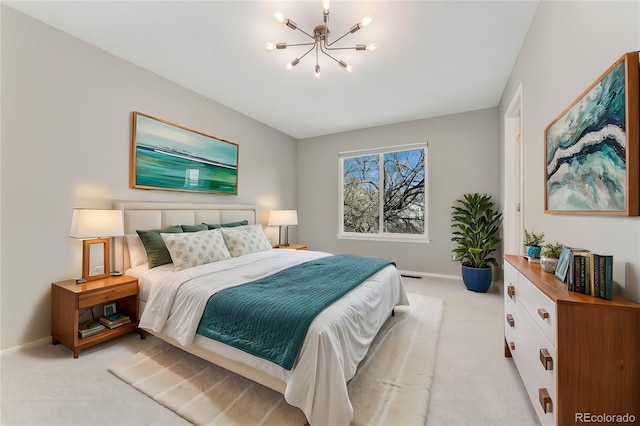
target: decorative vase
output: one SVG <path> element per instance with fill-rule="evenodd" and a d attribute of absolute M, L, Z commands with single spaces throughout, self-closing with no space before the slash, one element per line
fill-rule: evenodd
<path fill-rule="evenodd" d="M 526 255 L 529 257 L 536 258 L 540 258 L 541 248 L 540 246 L 526 246 Z"/>
<path fill-rule="evenodd" d="M 492 282 L 492 267 L 478 268 L 469 267 L 462 265 L 462 275 L 463 281 L 468 290 L 476 292 L 481 292 L 486 293 L 490 287 Z"/>
<path fill-rule="evenodd" d="M 544 272 L 553 273 L 551 274 L 555 273 L 559 260 L 560 259 L 543 256 L 540 259 L 540 261 L 541 267 Z"/>

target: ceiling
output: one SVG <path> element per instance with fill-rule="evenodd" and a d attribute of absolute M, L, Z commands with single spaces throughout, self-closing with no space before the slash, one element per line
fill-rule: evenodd
<path fill-rule="evenodd" d="M 268 52 L 264 48 L 265 42 L 303 43 L 311 39 L 278 23 L 272 16 L 278 9 L 309 34 L 322 20 L 322 2 L 316 1 L 3 1 L 8 5 L 100 48 L 298 139 L 497 106 L 538 5 L 538 1 L 332 1 L 330 19 L 332 41 L 345 32 L 365 15 L 373 17 L 372 24 L 338 42 L 335 46 L 375 43 L 380 47 L 376 52 L 338 51 L 335 56 L 354 66 L 349 74 L 329 58 L 320 56 L 321 79 L 314 78 L 315 59 L 312 52 L 291 71 L 285 71 L 285 64 L 306 51 L 303 47 Z"/>

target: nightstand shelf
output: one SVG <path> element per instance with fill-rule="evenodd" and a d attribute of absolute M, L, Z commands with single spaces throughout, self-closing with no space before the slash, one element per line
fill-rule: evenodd
<path fill-rule="evenodd" d="M 80 351 L 132 331 L 138 331 L 138 282 L 136 278 L 124 276 L 114 277 L 78 284 L 73 280 L 52 283 L 52 344 L 62 343 L 73 351 L 74 359 L 79 356 Z M 102 315 L 101 307 L 114 301 L 117 306 L 117 311 L 130 317 L 132 322 L 113 329 L 106 329 L 96 334 L 81 339 L 78 334 L 79 319 L 81 311 L 100 306 L 100 310 L 95 319 Z M 140 333 L 143 339 L 145 334 Z"/>

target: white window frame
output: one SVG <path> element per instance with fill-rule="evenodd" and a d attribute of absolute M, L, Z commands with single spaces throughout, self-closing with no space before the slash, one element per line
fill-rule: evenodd
<path fill-rule="evenodd" d="M 338 154 L 338 168 L 339 172 L 338 185 L 338 203 L 339 209 L 338 216 L 339 229 L 337 235 L 338 239 L 380 241 L 395 242 L 426 243 L 430 242 L 428 231 L 428 220 L 429 216 L 428 212 L 429 198 L 428 185 L 429 187 L 428 170 L 428 142 L 417 143 L 378 148 L 343 152 Z M 380 176 L 381 182 L 384 182 L 384 154 L 402 151 L 414 150 L 416 149 L 424 149 L 425 155 L 424 167 L 425 185 L 425 200 L 424 211 L 425 215 L 424 230 L 424 234 L 405 234 L 384 232 L 384 214 L 380 214 L 380 224 L 378 233 L 370 233 L 344 232 L 344 159 L 356 157 L 376 155 L 380 157 L 379 164 L 381 165 Z M 380 212 L 383 212 L 383 197 L 381 191 L 379 200 L 380 204 Z"/>

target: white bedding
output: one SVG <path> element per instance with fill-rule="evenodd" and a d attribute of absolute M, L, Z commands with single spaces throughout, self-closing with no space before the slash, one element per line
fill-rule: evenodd
<path fill-rule="evenodd" d="M 331 255 L 323 252 L 288 250 L 270 250 L 174 272 L 171 264 L 149 270 L 141 267 L 130 269 L 127 273 L 139 278 L 147 302 L 139 326 L 175 340 L 186 347 L 193 344 L 258 369 L 287 383 L 284 396 L 288 403 L 302 409 L 311 425 L 329 424 L 334 425 L 348 425 L 353 417 L 353 410 L 348 397 L 346 383 L 355 373 L 358 364 L 365 355 L 372 340 L 395 306 L 409 304 L 399 274 L 394 266 L 386 267 L 319 314 L 311 325 L 293 369 L 289 371 L 275 364 L 195 333 L 209 296 L 222 289 L 252 281 L 306 261 Z"/>

